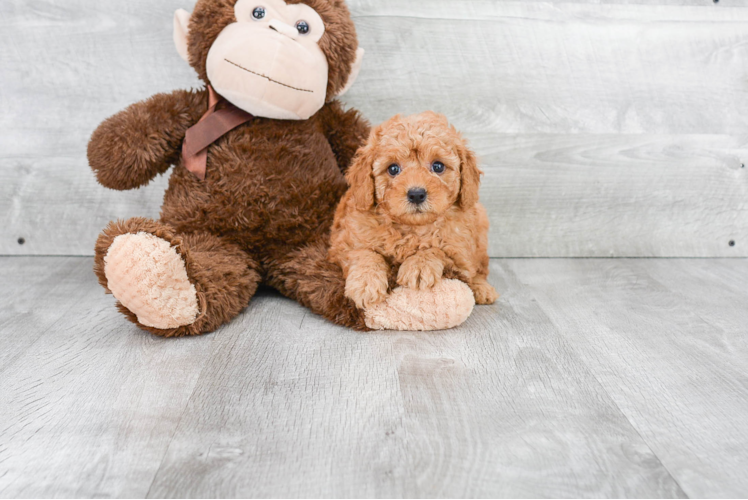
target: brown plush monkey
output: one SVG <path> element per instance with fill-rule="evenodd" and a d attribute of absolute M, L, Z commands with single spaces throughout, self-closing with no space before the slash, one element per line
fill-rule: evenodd
<path fill-rule="evenodd" d="M 101 284 L 117 298 L 120 310 L 139 327 L 161 336 L 195 335 L 211 331 L 234 318 L 247 305 L 260 283 L 265 283 L 338 324 L 362 330 L 407 324 L 409 329 L 435 329 L 455 326 L 441 317 L 419 315 L 419 304 L 433 300 L 433 293 L 398 289 L 391 293 L 399 305 L 380 304 L 375 316 L 358 309 L 344 295 L 345 282 L 340 269 L 326 260 L 329 232 L 336 206 L 346 188 L 344 173 L 359 146 L 364 143 L 370 128 L 356 111 L 345 111 L 334 98 L 347 90 L 357 75 L 363 53 L 358 44 L 354 26 L 344 0 L 199 0 L 193 13 L 176 12 L 174 36 L 177 49 L 207 85 L 205 90 L 156 95 L 109 118 L 93 133 L 88 152 L 89 161 L 101 185 L 118 190 L 138 188 L 174 165 L 159 221 L 138 218 L 110 223 L 96 243 L 95 271 Z M 471 292 L 466 287 L 454 289 L 454 298 L 442 306 L 454 310 Z M 472 307 L 453 311 L 443 318 L 467 317 Z"/>

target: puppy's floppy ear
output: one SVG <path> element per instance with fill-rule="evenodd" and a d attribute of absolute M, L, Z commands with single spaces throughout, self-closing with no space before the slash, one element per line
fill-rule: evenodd
<path fill-rule="evenodd" d="M 478 167 L 478 161 L 474 152 L 470 150 L 467 146 L 462 145 L 458 148 L 461 162 L 461 187 L 458 201 L 462 209 L 468 209 L 474 206 L 479 200 L 480 177 L 483 173 Z"/>
<path fill-rule="evenodd" d="M 374 206 L 375 200 L 375 189 L 373 171 L 373 165 L 375 157 L 376 132 L 372 132 L 367 144 L 358 151 L 352 161 L 352 163 L 347 172 L 346 177 L 355 207 L 359 210 L 364 211 L 370 210 Z"/>

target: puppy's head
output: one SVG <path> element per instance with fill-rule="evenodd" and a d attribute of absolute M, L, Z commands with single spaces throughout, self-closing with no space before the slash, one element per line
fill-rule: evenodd
<path fill-rule="evenodd" d="M 467 147 L 466 142 L 444 116 L 432 111 L 405 118 L 398 115 L 373 130 L 366 145 L 358 152 L 347 174 L 351 194 L 357 209 L 364 211 L 377 206 L 398 223 L 417 225 L 431 223 L 453 206 L 463 210 L 470 208 L 477 203 L 481 171 L 478 169 L 476 155 Z"/>

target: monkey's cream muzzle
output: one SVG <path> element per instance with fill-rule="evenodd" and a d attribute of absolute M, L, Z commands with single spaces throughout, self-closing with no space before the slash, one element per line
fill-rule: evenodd
<path fill-rule="evenodd" d="M 328 78 L 328 62 L 318 43 L 325 31 L 324 22 L 315 10 L 304 4 L 286 4 L 284 0 L 239 0 L 235 6 L 236 22 L 229 25 L 221 32 L 209 51 L 206 63 L 207 75 L 215 91 L 237 107 L 255 116 L 275 119 L 306 120 L 322 108 L 326 101 Z M 175 16 L 175 42 L 180 55 L 188 61 L 187 40 L 189 13 L 180 9 Z M 357 76 L 363 52 L 360 48 L 348 82 L 341 95 L 348 89 Z M 308 29 L 298 30 L 300 22 Z M 262 16 L 255 15 L 258 8 L 262 10 Z"/>
<path fill-rule="evenodd" d="M 300 120 L 307 119 L 321 109 L 325 102 L 328 78 L 328 63 L 323 53 L 316 43 L 303 43 L 266 26 L 259 29 L 246 23 L 235 23 L 223 30 L 209 52 L 207 60 L 207 75 L 216 91 L 234 105 L 256 116 L 279 119 Z"/>

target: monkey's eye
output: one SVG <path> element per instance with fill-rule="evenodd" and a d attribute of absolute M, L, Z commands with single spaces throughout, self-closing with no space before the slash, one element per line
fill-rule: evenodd
<path fill-rule="evenodd" d="M 310 32 L 310 28 L 309 24 L 305 21 L 304 20 L 300 20 L 295 25 L 297 30 L 300 34 L 305 35 L 309 33 Z"/>
<path fill-rule="evenodd" d="M 394 177 L 400 174 L 401 172 L 401 168 L 398 164 L 393 164 L 388 167 L 388 172 L 390 176 Z"/>
<path fill-rule="evenodd" d="M 266 15 L 266 11 L 264 7 L 257 7 L 253 10 L 252 14 L 253 18 L 257 20 L 262 20 Z"/>
<path fill-rule="evenodd" d="M 434 173 L 439 174 L 445 173 L 444 172 L 446 167 L 445 166 L 442 162 L 436 161 L 432 163 L 431 169 Z"/>

